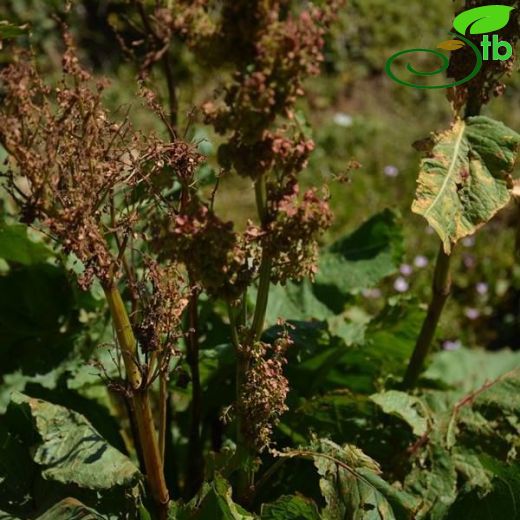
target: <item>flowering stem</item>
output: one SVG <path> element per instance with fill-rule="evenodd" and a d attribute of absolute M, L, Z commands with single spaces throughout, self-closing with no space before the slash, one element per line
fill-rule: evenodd
<path fill-rule="evenodd" d="M 166 518 L 169 496 L 165 481 L 163 467 L 147 389 L 142 383 L 142 378 L 137 359 L 137 343 L 130 322 L 126 308 L 116 285 L 113 283 L 105 285 L 104 290 L 109 306 L 119 345 L 121 350 L 127 376 L 132 388 L 132 394 L 130 400 L 130 406 L 137 431 L 139 444 L 142 452 L 148 484 L 160 518 Z"/>
<path fill-rule="evenodd" d="M 262 254 L 259 277 L 259 282 L 257 295 L 253 320 L 251 327 L 251 337 L 253 342 L 259 339 L 263 330 L 268 301 L 270 283 L 271 267 L 271 259 L 264 248 Z M 255 183 L 255 191 L 257 210 L 262 226 L 266 226 L 267 218 L 266 183 L 265 176 L 261 176 Z"/>
<path fill-rule="evenodd" d="M 450 263 L 451 255 L 445 253 L 441 243 L 435 267 L 432 291 L 432 298 L 412 355 L 403 380 L 403 387 L 409 389 L 415 387 L 430 349 L 441 314 L 445 304 L 449 296 L 451 288 Z"/>

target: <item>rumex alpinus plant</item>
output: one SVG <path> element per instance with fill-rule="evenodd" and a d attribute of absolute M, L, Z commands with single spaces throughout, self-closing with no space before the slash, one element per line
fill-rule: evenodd
<path fill-rule="evenodd" d="M 104 108 L 107 83 L 82 67 L 71 34 L 62 26 L 64 45 L 61 79 L 52 86 L 41 78 L 33 53 L 12 47 L 8 64 L 0 70 L 0 143 L 8 155 L 1 177 L 20 222 L 45 234 L 85 295 L 101 287 L 112 327 L 111 363 L 104 357 L 94 362 L 112 397 L 125 448 L 141 466 L 111 446 L 78 411 L 16 393 L 5 416 L 10 432 L 0 424 L 0 508 L 23 518 L 84 518 L 238 519 L 379 520 L 483 518 L 482 511 L 515 516 L 520 477 L 517 465 L 520 374 L 502 369 L 515 355 L 506 351 L 503 364 L 484 351 L 460 351 L 460 365 L 444 371 L 442 355 L 434 359 L 423 388 L 417 388 L 450 287 L 450 261 L 455 244 L 490 220 L 512 198 L 514 168 L 520 137 L 502 124 L 478 114 L 482 105 L 504 91 L 499 78 L 511 71 L 513 61 L 488 64 L 477 79 L 448 93 L 455 117 L 451 128 L 421 143 L 427 156 L 422 163 L 413 210 L 425 217 L 441 238 L 428 313 L 404 298 L 394 298 L 373 318 L 353 306 L 358 293 L 393 273 L 402 258 L 402 236 L 395 214 L 387 209 L 318 253 L 320 238 L 333 222 L 328 188 L 302 188 L 301 176 L 316 145 L 298 103 L 306 94 L 306 80 L 319 74 L 324 59 L 326 34 L 343 2 L 338 0 L 317 5 L 279 0 L 170 0 L 166 2 L 131 0 L 110 19 L 121 48 L 135 69 L 139 103 L 158 121 L 159 131 L 142 131 L 131 122 L 132 107 L 111 112 Z M 226 180 L 235 176 L 249 182 L 257 213 L 242 224 L 224 219 L 216 208 Z M 186 51 L 195 71 L 213 77 L 194 110 L 185 115 L 179 62 Z M 187 136 L 193 122 L 211 128 L 219 145 L 214 162 L 218 172 L 203 186 L 207 158 Z M 478 371 L 485 362 L 491 365 L 489 380 L 477 377 L 475 386 L 453 384 L 466 367 Z M 44 253 L 17 228 L 0 227 L 0 238 L 10 236 L 37 257 Z M 452 54 L 449 73 L 456 79 L 467 75 L 463 49 Z M 501 35 L 514 45 L 518 37 L 517 11 Z M 27 474 L 19 481 L 13 458 L 25 461 Z M 269 315 L 271 304 L 280 304 L 282 317 Z M 402 376 L 409 392 L 395 390 Z"/>
<path fill-rule="evenodd" d="M 318 236 L 332 221 L 326 198 L 312 188 L 300 197 L 297 178 L 313 148 L 313 142 L 302 134 L 294 120 L 294 103 L 303 93 L 302 80 L 319 72 L 324 32 L 335 6 L 322 10 L 312 7 L 295 15 L 286 13 L 278 2 L 243 3 L 225 2 L 221 8 L 221 20 L 214 22 L 208 17 L 206 2 L 175 5 L 178 17 L 162 7 L 149 14 L 140 2 L 135 3 L 152 46 L 142 66 L 142 75 L 165 54 L 170 37 L 178 31 L 193 49 L 210 46 L 217 55 L 210 60 L 213 67 L 229 62 L 236 68 L 220 105 L 208 101 L 203 108 L 206 119 L 220 133 L 229 134 L 229 141 L 221 146 L 219 157 L 223 167 L 253 178 L 260 224 L 250 224 L 244 233 L 234 232 L 232 223 L 223 222 L 193 188 L 196 170 L 202 159 L 192 146 L 177 139 L 175 88 L 170 84 L 170 115 L 165 116 L 152 91 L 143 89 L 143 96 L 166 124 L 171 143 L 134 131 L 126 119 L 115 123 L 102 108 L 103 83 L 94 84 L 90 75 L 79 65 L 70 36 L 66 32 L 62 82 L 55 89 L 44 85 L 27 54 L 19 53 L 1 75 L 4 91 L 1 142 L 10 155 L 12 167 L 7 170 L 7 188 L 20 207 L 23 223 L 36 224 L 52 236 L 67 254 L 73 253 L 85 268 L 77 280 L 85 290 L 95 277 L 103 286 L 113 321 L 119 353 L 124 361 L 125 377 L 120 387 L 128 401 L 136 436 L 136 448 L 144 463 L 148 485 L 161 517 L 170 499 L 163 472 L 166 389 L 172 357 L 176 356 L 181 316 L 188 307 L 187 356 L 193 384 L 191 452 L 193 463 L 188 492 L 193 494 L 202 482 L 202 447 L 200 439 L 200 383 L 198 379 L 197 296 L 201 291 L 228 302 L 237 361 L 237 385 L 234 411 L 239 449 L 249 453 L 244 471 L 248 475 L 243 486 L 252 487 L 254 453 L 269 446 L 272 428 L 284 410 L 288 386 L 283 374 L 284 356 L 290 340 L 285 334 L 272 345 L 260 342 L 271 281 L 283 283 L 314 275 Z M 145 260 L 141 281 L 129 253 L 136 239 L 148 242 L 166 267 L 160 267 L 154 259 Z M 163 199 L 155 179 L 166 170 L 181 187 L 179 200 Z M 246 288 L 258 277 L 258 291 L 251 323 L 243 318 Z M 148 390 L 157 377 L 161 388 L 157 436 Z M 131 192 L 139 187 L 147 191 L 154 207 L 131 203 Z M 129 297 L 130 311 L 126 306 L 119 290 L 123 280 Z M 207 26 L 203 32 L 191 25 L 201 18 Z M 236 18 L 245 16 L 246 24 L 235 24 Z M 234 53 L 225 49 L 232 41 Z M 168 62 L 164 60 L 165 72 L 169 74 Z"/>

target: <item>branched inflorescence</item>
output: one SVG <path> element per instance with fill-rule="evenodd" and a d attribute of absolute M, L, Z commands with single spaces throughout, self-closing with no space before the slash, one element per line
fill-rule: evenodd
<path fill-rule="evenodd" d="M 244 237 L 233 231 L 233 223 L 223 221 L 209 208 L 194 196 L 181 212 L 172 212 L 158 222 L 154 229 L 154 245 L 162 258 L 169 258 L 185 264 L 192 278 L 210 295 L 223 297 L 227 300 L 236 299 L 251 282 L 255 271 L 255 248 L 253 243 L 247 243 Z"/>
<path fill-rule="evenodd" d="M 320 9 L 312 5 L 294 11 L 287 1 L 266 0 L 213 2 L 209 0 L 194 2 L 174 1 L 172 31 L 186 41 L 199 60 L 209 67 L 233 70 L 230 80 L 215 91 L 213 99 L 203 104 L 202 111 L 206 122 L 225 138 L 218 151 L 218 160 L 223 169 L 252 179 L 257 186 L 257 202 L 261 220 L 260 225 L 250 224 L 244 233 L 235 232 L 231 223 L 222 222 L 212 210 L 195 198 L 175 212 L 156 234 L 163 255 L 185 263 L 194 280 L 212 295 L 223 297 L 229 301 L 238 300 L 257 274 L 275 283 L 298 281 L 315 274 L 319 236 L 332 222 L 327 194 L 312 188 L 301 195 L 297 179 L 315 146 L 295 112 L 295 103 L 304 93 L 304 80 L 319 73 L 325 32 L 337 6 L 335 1 Z M 280 342 L 271 347 L 254 339 L 256 332 L 242 337 L 242 356 L 246 355 L 244 383 L 239 393 L 237 411 L 246 427 L 244 434 L 250 444 L 259 448 L 268 445 L 272 427 L 284 409 L 287 383 L 283 376 L 283 355 Z"/>
<path fill-rule="evenodd" d="M 125 248 L 130 236 L 136 235 L 147 226 L 137 204 L 128 203 L 127 197 L 138 185 L 142 185 L 152 201 L 158 194 L 156 177 L 164 176 L 164 170 L 172 177 L 189 182 L 202 159 L 190 144 L 180 141 L 164 142 L 153 135 L 145 136 L 133 130 L 126 119 L 117 122 L 111 121 L 101 102 L 106 82 L 93 82 L 90 73 L 81 67 L 69 36 L 65 34 L 66 51 L 63 58 L 63 78 L 55 88 L 44 85 L 28 53 L 18 52 L 13 62 L 0 72 L 4 108 L 0 112 L 0 141 L 9 154 L 5 176 L 7 189 L 20 206 L 23 222 L 35 225 L 52 236 L 66 253 L 73 253 L 85 266 L 77 281 L 87 289 L 96 277 L 106 289 L 113 287 L 125 264 Z M 138 317 L 133 317 L 137 339 L 144 352 L 157 351 L 171 354 L 186 301 L 181 277 L 174 263 L 163 268 L 150 258 L 146 262 L 143 281 L 138 283 L 127 267 L 128 286 L 139 295 Z"/>
<path fill-rule="evenodd" d="M 144 277 L 139 289 L 141 305 L 135 330 L 136 338 L 139 342 L 144 352 L 164 352 L 167 358 L 173 354 L 178 340 L 181 321 L 183 313 L 188 303 L 188 293 L 185 287 L 185 283 L 177 265 L 173 264 L 160 265 L 154 260 L 148 258 L 145 262 Z"/>

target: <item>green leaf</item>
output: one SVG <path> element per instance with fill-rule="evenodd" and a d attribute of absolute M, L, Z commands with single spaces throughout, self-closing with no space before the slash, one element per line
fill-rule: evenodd
<path fill-rule="evenodd" d="M 489 474 L 493 475 L 492 489 L 484 493 L 476 489 L 470 493 L 461 494 L 444 520 L 459 520 L 464 517 L 473 520 L 484 520 L 515 519 L 520 517 L 520 507 L 518 500 L 520 493 L 520 464 L 508 464 L 486 456 L 480 456 L 480 461 Z"/>
<path fill-rule="evenodd" d="M 451 506 L 455 501 L 457 497 L 457 474 L 455 466 L 455 462 L 450 452 L 437 445 L 432 443 L 429 450 L 429 470 L 419 466 L 407 475 L 405 482 L 405 488 L 408 492 L 412 493 L 421 498 L 421 507 L 419 511 L 418 518 L 427 518 L 430 520 L 442 520 Z"/>
<path fill-rule="evenodd" d="M 394 273 L 402 259 L 403 251 L 403 243 L 402 230 L 396 214 L 388 209 L 371 218 L 351 234 L 339 240 L 323 251 L 320 257 L 318 272 L 316 276 L 315 293 L 327 306 L 337 312 L 341 311 L 349 294 L 356 293 L 363 289 L 373 287 L 386 277 Z"/>
<path fill-rule="evenodd" d="M 22 394 L 14 394 L 10 409 L 18 410 L 31 419 L 32 425 L 38 434 L 39 439 L 35 444 L 32 456 L 34 462 L 42 467 L 42 475 L 44 479 L 56 481 L 65 484 L 74 484 L 82 488 L 93 490 L 109 490 L 117 486 L 132 487 L 142 478 L 137 468 L 126 456 L 108 444 L 82 415 L 57 405 L 37 399 L 30 398 Z"/>
<path fill-rule="evenodd" d="M 457 120 L 449 130 L 434 136 L 432 150 L 428 157 L 422 161 L 415 201 L 411 207 L 414 212 L 423 216 L 436 231 L 442 240 L 445 252 L 449 254 L 454 244 L 463 237 L 470 235 L 487 222 L 501 209 L 506 206 L 510 199 L 510 193 L 506 174 L 512 171 L 520 144 L 520 135 L 502 124 L 486 117 L 471 117 L 467 121 Z"/>
<path fill-rule="evenodd" d="M 277 285 L 273 285 L 270 290 L 268 306 L 266 316 L 266 323 L 268 326 L 276 324 L 279 318 L 294 320 L 307 320 L 312 319 L 319 320 L 323 320 L 333 315 L 333 312 L 315 296 L 311 282 L 308 279 L 300 283 L 296 283 L 288 282 L 285 286 Z"/>
<path fill-rule="evenodd" d="M 515 8 L 507 5 L 489 5 L 472 9 L 465 11 L 457 16 L 454 21 L 453 26 L 460 34 L 465 34 L 470 27 L 470 34 L 483 34 L 498 31 L 507 25 L 509 21 L 511 12 Z"/>
<path fill-rule="evenodd" d="M 11 39 L 21 35 L 27 32 L 28 28 L 28 24 L 22 25 L 16 25 L 4 20 L 0 20 L 0 40 Z"/>
<path fill-rule="evenodd" d="M 195 497 L 189 504 L 178 511 L 174 510 L 169 517 L 176 520 L 190 519 L 197 520 L 254 520 L 254 516 L 246 511 L 239 505 L 233 502 L 232 495 L 232 490 L 228 482 L 217 473 L 215 479 L 209 484 L 205 484 L 199 496 Z"/>
<path fill-rule="evenodd" d="M 323 520 L 394 520 L 411 519 L 418 502 L 411 496 L 394 488 L 379 477 L 380 469 L 378 464 L 359 449 L 351 445 L 339 446 L 328 439 L 320 439 L 313 460 L 320 476 L 320 487 L 327 504 L 322 513 Z M 396 507 L 392 507 L 392 502 Z"/>
<path fill-rule="evenodd" d="M 105 518 L 92 509 L 87 507 L 77 500 L 73 498 L 66 498 L 55 505 L 41 516 L 40 516 L 35 520 L 102 520 Z"/>
<path fill-rule="evenodd" d="M 423 379 L 456 389 L 458 393 L 467 393 L 480 387 L 487 381 L 495 379 L 510 370 L 520 366 L 520 352 L 506 349 L 496 352 L 478 349 L 461 348 L 455 351 L 443 351 L 433 354 L 431 363 L 428 368 L 423 374 Z"/>
<path fill-rule="evenodd" d="M 516 518 L 518 514 L 514 497 L 518 495 L 518 463 L 510 464 L 504 461 L 515 456 L 518 443 L 518 427 L 520 421 L 520 368 L 501 375 L 498 379 L 489 381 L 461 397 L 457 392 L 424 391 L 424 403 L 432 406 L 432 425 L 424 448 L 419 447 L 415 454 L 415 466 L 405 479 L 405 489 L 423 499 L 419 517 L 435 520 L 443 520 L 447 518 L 494 518 L 486 513 L 482 516 L 470 514 L 461 505 L 473 510 L 473 503 L 481 501 L 483 496 L 490 497 L 497 494 L 503 498 L 499 509 L 488 509 L 496 503 L 495 498 L 486 498 L 482 501 L 486 509 L 496 514 L 496 518 Z M 512 481 L 504 483 L 504 473 L 512 476 Z"/>
<path fill-rule="evenodd" d="M 261 512 L 261 520 L 320 520 L 319 512 L 315 503 L 311 500 L 302 496 L 294 495 L 285 495 L 278 498 L 275 502 L 262 505 Z"/>
<path fill-rule="evenodd" d="M 27 234 L 27 227 L 22 224 L 17 224 L 9 225 L 4 222 L 0 222 L 0 257 L 7 261 L 26 265 L 30 265 L 44 262 L 55 254 L 41 242 L 36 242 L 30 239 Z"/>
<path fill-rule="evenodd" d="M 385 413 L 396 416 L 406 422 L 412 428 L 413 432 L 416 436 L 422 436 L 428 431 L 428 410 L 420 399 L 414 396 L 398 391 L 390 390 L 388 391 L 372 395 L 370 399 L 380 407 Z"/>

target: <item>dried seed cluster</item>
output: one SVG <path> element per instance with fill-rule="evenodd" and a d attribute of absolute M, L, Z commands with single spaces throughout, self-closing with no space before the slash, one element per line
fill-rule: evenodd
<path fill-rule="evenodd" d="M 285 355 L 287 349 L 292 343 L 288 335 L 284 334 L 271 345 L 259 341 L 249 348 L 244 348 L 241 354 L 247 358 L 249 364 L 238 405 L 238 411 L 243 419 L 242 424 L 244 435 L 259 452 L 270 446 L 273 428 L 279 421 L 280 417 L 287 409 L 285 402 L 289 389 L 288 381 L 283 374 L 283 368 L 287 361 Z"/>

